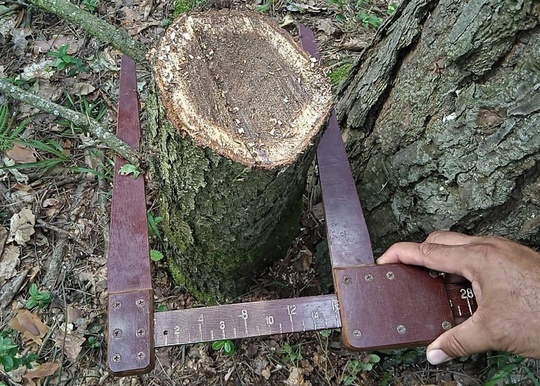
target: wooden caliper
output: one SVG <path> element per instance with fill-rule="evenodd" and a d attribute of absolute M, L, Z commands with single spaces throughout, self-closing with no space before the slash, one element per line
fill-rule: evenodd
<path fill-rule="evenodd" d="M 108 365 L 112 373 L 119 376 L 149 372 L 154 366 L 154 348 L 210 341 L 336 328 L 341 328 L 343 345 L 350 350 L 366 350 L 405 347 L 427 344 L 442 333 L 471 316 L 477 306 L 470 284 L 463 278 L 399 264 L 375 265 L 368 232 L 334 111 L 318 147 L 317 156 L 334 284 L 336 294 L 224 305 L 154 313 L 144 183 L 144 179 L 117 173 L 126 162 L 120 156 L 116 159 L 112 202 L 108 267 Z M 140 129 L 134 60 L 123 56 L 121 70 L 117 136 L 136 149 L 140 140 Z M 313 34 L 307 27 L 299 26 L 303 46 L 316 60 L 320 58 Z"/>

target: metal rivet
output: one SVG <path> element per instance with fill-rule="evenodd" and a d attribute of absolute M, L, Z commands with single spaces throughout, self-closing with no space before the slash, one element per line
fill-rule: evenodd
<path fill-rule="evenodd" d="M 406 327 L 404 325 L 401 325 L 397 326 L 397 332 L 400 334 L 405 334 L 406 332 Z"/>
<path fill-rule="evenodd" d="M 143 299 L 139 299 L 136 301 L 136 305 L 139 307 L 143 307 L 145 305 L 145 301 Z"/>
<path fill-rule="evenodd" d="M 121 306 L 121 302 L 119 301 L 115 301 L 112 306 L 115 309 L 119 309 Z"/>
<path fill-rule="evenodd" d="M 371 274 L 367 274 L 365 275 L 365 279 L 367 282 L 371 282 L 373 279 L 373 275 Z"/>
<path fill-rule="evenodd" d="M 386 275 L 387 279 L 392 280 L 395 278 L 395 274 L 394 273 L 390 271 L 389 273 L 388 271 Z"/>
<path fill-rule="evenodd" d="M 146 356 L 144 352 L 140 352 L 137 354 L 137 358 L 140 360 L 146 359 L 145 358 Z"/>
<path fill-rule="evenodd" d="M 354 330 L 353 332 L 353 336 L 356 338 L 361 338 L 362 336 L 362 334 L 360 330 Z"/>
<path fill-rule="evenodd" d="M 440 275 L 440 273 L 439 272 L 434 270 L 430 270 L 429 273 L 430 277 L 435 278 L 439 277 Z"/>
<path fill-rule="evenodd" d="M 350 276 L 347 275 L 343 277 L 343 282 L 346 284 L 350 284 L 351 282 L 352 281 Z"/>
<path fill-rule="evenodd" d="M 120 362 L 121 360 L 121 355 L 117 353 L 112 356 L 112 361 L 115 362 Z"/>
<path fill-rule="evenodd" d="M 120 338 L 122 335 L 122 330 L 120 329 L 114 329 L 113 332 L 113 336 L 116 338 Z"/>
<path fill-rule="evenodd" d="M 137 337 L 143 337 L 145 334 L 145 330 L 141 328 L 139 329 L 137 329 L 136 333 Z"/>
<path fill-rule="evenodd" d="M 442 323 L 442 327 L 444 330 L 448 330 L 452 328 L 452 324 L 448 321 L 443 321 Z"/>

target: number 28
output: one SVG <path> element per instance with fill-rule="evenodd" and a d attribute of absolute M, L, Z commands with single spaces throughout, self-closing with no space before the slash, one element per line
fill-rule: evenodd
<path fill-rule="evenodd" d="M 472 288 L 468 288 L 466 289 L 460 289 L 461 297 L 461 299 L 467 299 L 474 298 L 474 293 L 472 290 Z"/>

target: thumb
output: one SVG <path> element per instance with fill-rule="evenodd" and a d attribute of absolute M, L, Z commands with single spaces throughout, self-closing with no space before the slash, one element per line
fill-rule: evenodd
<path fill-rule="evenodd" d="M 447 331 L 441 335 L 427 347 L 427 359 L 433 366 L 450 360 L 457 357 L 460 357 L 489 350 L 491 348 L 489 344 L 490 340 L 485 330 L 475 323 L 475 314 L 463 323 Z"/>

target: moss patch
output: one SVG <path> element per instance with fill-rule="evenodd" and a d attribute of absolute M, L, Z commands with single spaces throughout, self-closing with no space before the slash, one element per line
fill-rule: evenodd
<path fill-rule="evenodd" d="M 198 4 L 202 2 L 202 0 L 177 0 L 174 5 L 174 10 L 173 17 L 176 17 L 180 15 L 190 11 Z"/>
<path fill-rule="evenodd" d="M 352 63 L 345 63 L 340 66 L 333 69 L 332 70 L 328 75 L 329 78 L 333 86 L 337 86 L 347 75 L 353 66 Z"/>

